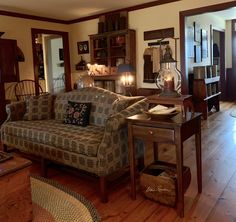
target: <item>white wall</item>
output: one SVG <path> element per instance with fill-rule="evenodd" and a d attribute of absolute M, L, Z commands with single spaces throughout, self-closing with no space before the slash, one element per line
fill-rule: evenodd
<path fill-rule="evenodd" d="M 225 47 L 226 54 L 225 55 L 225 68 L 232 68 L 232 33 L 231 28 L 232 24 L 231 20 L 227 20 L 229 21 L 226 21 L 226 28 L 225 35 L 225 39 L 227 39 Z"/>
<path fill-rule="evenodd" d="M 206 13 L 206 14 L 197 15 L 195 16 L 191 16 L 187 17 L 186 22 L 186 27 L 192 26 L 193 28 L 193 23 L 196 22 L 200 25 L 200 28 L 206 30 L 208 34 L 208 56 L 207 58 L 203 58 L 201 62 L 199 63 L 194 62 L 194 58 L 187 58 L 186 67 L 187 65 L 186 70 L 189 72 L 187 73 L 192 73 L 193 71 L 193 67 L 198 66 L 202 66 L 211 65 L 212 61 L 211 60 L 211 49 L 212 51 L 211 44 L 211 33 L 210 35 L 211 31 L 210 26 L 211 24 L 213 28 L 219 30 L 225 30 L 225 20 L 222 19 L 210 13 Z M 194 42 L 194 45 L 198 45 L 201 43 Z"/>

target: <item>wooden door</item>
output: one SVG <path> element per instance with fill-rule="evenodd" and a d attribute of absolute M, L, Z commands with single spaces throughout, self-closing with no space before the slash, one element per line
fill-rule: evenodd
<path fill-rule="evenodd" d="M 0 39 L 0 68 L 1 76 L 0 74 L 1 82 L 15 82 L 19 80 L 19 70 L 17 58 L 17 42 L 16 40 L 6 39 Z"/>

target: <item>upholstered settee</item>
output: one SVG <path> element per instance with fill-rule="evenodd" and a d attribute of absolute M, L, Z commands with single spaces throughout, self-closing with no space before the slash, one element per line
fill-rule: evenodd
<path fill-rule="evenodd" d="M 128 149 L 126 117 L 139 113 L 143 109 L 147 109 L 148 104 L 146 99 L 142 97 L 127 97 L 96 87 L 89 87 L 60 94 L 58 94 L 52 101 L 52 107 L 50 115 L 39 118 L 35 117 L 29 121 L 29 117 L 28 103 L 23 101 L 10 104 L 7 105 L 6 109 L 8 116 L 7 121 L 1 125 L 1 140 L 6 151 L 9 146 L 19 149 L 21 151 L 41 157 L 42 160 L 49 160 L 66 165 L 94 174 L 99 177 L 101 197 L 103 202 L 107 202 L 106 182 L 107 176 L 128 165 Z M 64 123 L 65 114 L 68 106 L 68 101 L 78 102 L 91 103 L 91 109 L 89 117 L 89 124 L 86 126 L 81 126 Z"/>

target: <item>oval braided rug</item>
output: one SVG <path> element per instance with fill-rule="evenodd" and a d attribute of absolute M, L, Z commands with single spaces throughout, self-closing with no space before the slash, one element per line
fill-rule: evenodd
<path fill-rule="evenodd" d="M 30 180 L 31 182 L 31 191 L 33 204 L 33 208 L 34 222 L 93 222 L 100 221 L 100 218 L 94 206 L 85 198 L 77 193 L 72 191 L 56 182 L 42 177 L 36 176 L 31 176 Z"/>

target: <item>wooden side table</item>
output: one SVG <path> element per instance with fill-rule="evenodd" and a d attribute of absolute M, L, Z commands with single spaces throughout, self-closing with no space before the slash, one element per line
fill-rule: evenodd
<path fill-rule="evenodd" d="M 25 221 L 25 222 L 32 221 L 33 218 L 32 213 L 32 203 L 30 186 L 29 169 L 30 164 L 31 166 L 31 161 L 20 157 L 14 156 L 13 158 L 2 163 L 0 163 L 0 191 L 1 189 L 0 196 L 0 221 L 8 222 L 12 222 Z"/>
<path fill-rule="evenodd" d="M 175 145 L 176 149 L 176 159 L 177 177 L 177 181 L 178 197 L 176 206 L 178 215 L 182 217 L 184 216 L 184 202 L 183 179 L 183 142 L 187 139 L 193 135 L 195 135 L 196 162 L 197 166 L 197 174 L 198 192 L 201 193 L 202 191 L 202 172 L 201 149 L 201 113 L 196 113 L 192 114 L 188 112 L 185 118 L 180 114 L 170 119 L 154 120 L 150 119 L 147 115 L 143 114 L 135 115 L 127 118 L 128 122 L 128 141 L 130 156 L 130 166 L 131 188 L 131 195 L 132 199 L 136 199 L 136 171 L 135 158 L 134 139 L 137 138 L 144 140 L 146 145 L 151 143 L 154 150 L 154 156 L 155 154 L 155 149 L 158 143 L 170 143 Z"/>
<path fill-rule="evenodd" d="M 180 105 L 182 110 L 181 110 L 184 116 L 185 116 L 188 109 L 191 110 L 192 114 L 194 112 L 194 108 L 192 100 L 192 95 L 182 95 L 179 97 L 164 97 L 157 94 L 158 95 L 152 95 L 147 97 L 149 101 L 149 103 L 159 104 L 168 105 Z"/>

